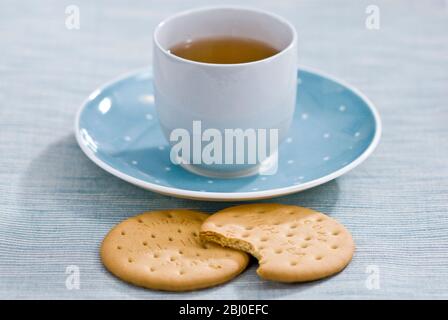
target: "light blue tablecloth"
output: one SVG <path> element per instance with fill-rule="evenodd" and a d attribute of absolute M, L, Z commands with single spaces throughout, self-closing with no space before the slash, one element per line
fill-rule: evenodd
<path fill-rule="evenodd" d="M 21 1 L 3 0 L 0 5 L 0 298 L 143 298 L 147 299 L 198 298 L 222 299 L 267 298 L 281 299 L 336 298 L 448 298 L 448 1 L 374 1 L 380 10 L 380 30 L 370 30 L 365 27 L 367 1 L 247 1 L 246 4 L 274 11 L 290 19 L 298 29 L 300 40 L 300 63 L 343 78 L 365 92 L 377 106 L 383 119 L 384 133 L 379 148 L 363 165 L 339 179 L 305 192 L 272 200 L 276 202 L 307 206 L 329 214 L 343 223 L 352 231 L 357 247 L 355 258 L 344 272 L 326 280 L 306 284 L 286 285 L 261 281 L 256 275 L 254 265 L 236 280 L 215 288 L 191 293 L 172 294 L 140 289 L 117 280 L 105 271 L 99 260 L 98 247 L 105 233 L 120 220 L 146 210 L 177 207 L 187 207 L 212 212 L 230 204 L 188 201 L 163 196 L 139 189 L 116 178 L 98 168 L 82 154 L 73 137 L 73 122 L 76 111 L 83 99 L 96 87 L 120 74 L 149 64 L 151 60 L 151 37 L 154 26 L 163 18 L 177 11 L 206 4 L 242 3 L 238 1 L 172 0 L 142 1 Z M 80 30 L 67 30 L 65 8 L 72 3 L 80 8 Z M 71 281 L 66 271 L 79 269 L 79 290 Z"/>

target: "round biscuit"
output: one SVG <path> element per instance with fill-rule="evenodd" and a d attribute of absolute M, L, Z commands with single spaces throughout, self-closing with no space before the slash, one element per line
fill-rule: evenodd
<path fill-rule="evenodd" d="M 115 226 L 104 238 L 100 251 L 102 261 L 106 268 L 113 274 L 124 281 L 140 286 L 153 289 L 173 291 L 184 291 L 205 288 L 223 283 L 233 278 L 242 272 L 246 267 L 249 259 L 246 253 L 222 247 L 213 243 L 206 243 L 200 240 L 199 233 L 201 224 L 208 216 L 207 214 L 190 210 L 177 210 L 171 210 L 147 212 L 128 219 Z"/>
<path fill-rule="evenodd" d="M 245 251 L 256 257 L 259 262 L 258 274 L 264 279 L 283 282 L 299 282 L 317 280 L 338 273 L 349 263 L 353 255 L 355 247 L 351 234 L 344 226 L 335 220 L 319 212 L 306 208 L 296 206 L 276 204 L 266 204 L 253 204 L 231 207 L 218 212 L 211 216 L 203 223 L 200 234 L 202 239 L 218 243 L 223 246 Z"/>

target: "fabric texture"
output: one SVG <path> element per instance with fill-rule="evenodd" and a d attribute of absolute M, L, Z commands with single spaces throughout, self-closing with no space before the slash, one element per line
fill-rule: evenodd
<path fill-rule="evenodd" d="M 173 294 L 142 289 L 126 284 L 110 275 L 103 267 L 99 258 L 99 243 L 110 228 L 127 217 L 149 210 L 173 208 L 192 208 L 210 213 L 233 204 L 183 200 L 160 195 L 137 188 L 103 171 L 86 158 L 75 142 L 73 131 L 75 114 L 82 101 L 97 87 L 121 74 L 151 64 L 152 32 L 157 23 L 170 14 L 197 6 L 219 4 L 241 4 L 241 1 L 191 0 L 125 2 L 116 0 L 100 3 L 86 0 L 66 1 L 19 1 L 3 0 L 0 11 L 0 207 L 0 298 L 124 299 L 327 299 L 448 298 L 448 32 L 448 5 L 446 1 L 374 1 L 380 11 L 380 30 L 366 29 L 367 8 L 370 3 L 365 1 L 245 1 L 245 5 L 266 9 L 285 16 L 296 26 L 299 36 L 299 58 L 301 64 L 335 75 L 363 91 L 377 106 L 383 121 L 382 141 L 373 155 L 359 167 L 334 181 L 307 191 L 266 201 L 306 206 L 327 214 L 344 224 L 352 233 L 357 246 L 353 261 L 342 273 L 325 280 L 303 284 L 289 285 L 263 281 L 256 276 L 254 264 L 238 278 L 222 286 L 195 292 Z M 80 9 L 80 29 L 68 29 L 66 9 L 71 3 Z M 79 290 L 73 276 L 79 269 Z"/>

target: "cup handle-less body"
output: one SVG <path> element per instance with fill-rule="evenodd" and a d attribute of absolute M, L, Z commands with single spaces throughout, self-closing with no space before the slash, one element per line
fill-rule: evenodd
<path fill-rule="evenodd" d="M 200 121 L 202 131 L 210 128 L 216 129 L 224 135 L 224 129 L 278 129 L 279 143 L 284 139 L 293 117 L 295 107 L 297 70 L 297 38 L 293 27 L 284 20 L 276 16 L 257 10 L 238 8 L 212 8 L 195 10 L 179 14 L 162 22 L 157 28 L 154 37 L 154 53 L 153 57 L 155 100 L 159 121 L 168 141 L 173 130 L 181 128 L 186 129 L 193 139 L 193 121 Z M 169 48 L 178 43 L 189 39 L 229 35 L 250 38 L 266 42 L 278 49 L 280 53 L 262 60 L 238 64 L 212 64 L 190 61 L 175 56 L 169 52 Z M 196 164 L 192 171 L 213 176 L 239 176 L 255 172 L 256 164 Z M 193 163 L 192 155 L 190 155 L 189 163 Z"/>

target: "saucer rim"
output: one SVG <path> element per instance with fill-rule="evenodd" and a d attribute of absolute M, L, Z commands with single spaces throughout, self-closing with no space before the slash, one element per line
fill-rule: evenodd
<path fill-rule="evenodd" d="M 102 169 L 119 178 L 138 187 L 164 195 L 193 200 L 214 201 L 245 201 L 267 199 L 291 194 L 306 190 L 325 183 L 339 177 L 355 168 L 363 162 L 371 155 L 378 145 L 381 138 L 382 130 L 382 122 L 378 111 L 371 100 L 361 91 L 343 80 L 316 69 L 309 67 L 298 65 L 298 75 L 303 71 L 328 79 L 348 89 L 361 98 L 373 114 L 375 125 L 375 131 L 374 136 L 369 145 L 358 157 L 343 167 L 331 173 L 319 178 L 301 184 L 278 188 L 259 191 L 241 192 L 209 192 L 199 191 L 163 186 L 133 177 L 118 170 L 101 160 L 95 153 L 82 143 L 79 124 L 81 115 L 83 111 L 91 100 L 93 94 L 97 95 L 115 83 L 144 72 L 152 74 L 152 67 L 146 67 L 133 70 L 120 75 L 93 90 L 81 104 L 77 112 L 75 120 L 75 137 L 77 142 L 81 149 L 88 158 Z"/>

